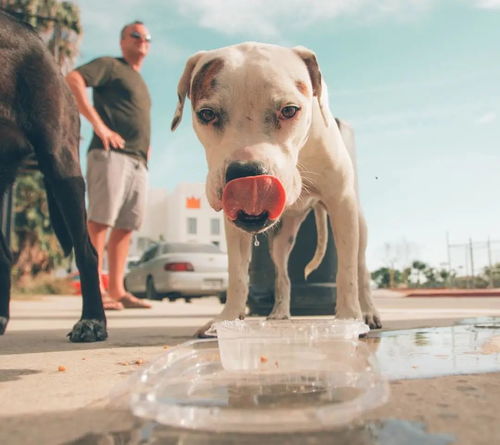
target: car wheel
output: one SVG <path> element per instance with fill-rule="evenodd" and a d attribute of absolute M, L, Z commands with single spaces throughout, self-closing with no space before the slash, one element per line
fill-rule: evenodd
<path fill-rule="evenodd" d="M 153 300 L 162 300 L 162 298 L 157 292 L 155 288 L 154 281 L 152 276 L 148 276 L 146 283 L 146 298 Z"/>

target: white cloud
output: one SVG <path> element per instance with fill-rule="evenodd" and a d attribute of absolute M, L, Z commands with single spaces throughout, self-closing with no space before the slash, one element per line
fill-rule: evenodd
<path fill-rule="evenodd" d="M 487 112 L 479 117 L 476 121 L 476 124 L 482 125 L 486 125 L 496 121 L 497 117 L 497 114 L 494 112 Z"/>
<path fill-rule="evenodd" d="M 500 9 L 500 0 L 473 0 L 473 1 L 479 8 L 488 9 Z"/>
<path fill-rule="evenodd" d="M 267 0 L 253 0 L 249 1 L 227 0 L 120 0 L 118 8 L 115 3 L 98 0 L 70 0 L 80 6 L 86 23 L 92 24 L 93 31 L 119 27 L 124 23 L 138 17 L 154 17 L 161 21 L 164 12 L 176 7 L 179 13 L 187 19 L 193 21 L 200 27 L 213 30 L 226 35 L 244 35 L 253 39 L 288 38 L 287 34 L 306 27 L 331 21 L 339 17 L 348 15 L 360 21 L 371 20 L 384 17 L 389 17 L 400 20 L 412 20 L 419 16 L 418 13 L 427 11 L 442 0 Z M 486 9 L 500 9 L 500 0 L 467 0 L 476 7 Z M 110 24 L 110 17 L 114 18 Z"/>
<path fill-rule="evenodd" d="M 257 38 L 268 38 L 287 37 L 286 32 L 293 33 L 294 29 L 303 28 L 312 24 L 331 20 L 342 15 L 355 15 L 361 18 L 366 18 L 390 15 L 402 17 L 409 17 L 418 11 L 427 9 L 435 0 L 380 0 L 376 2 L 372 0 L 317 0 L 313 1 L 295 0 L 255 0 L 246 2 L 230 0 L 176 0 L 179 12 L 184 16 L 194 18 L 199 26 L 230 35 L 248 35 Z"/>
<path fill-rule="evenodd" d="M 440 122 L 444 119 L 458 120 L 469 114 L 477 109 L 478 104 L 464 103 L 460 105 L 450 105 L 436 106 L 425 108 L 420 107 L 412 109 L 373 115 L 359 116 L 355 122 L 357 128 L 363 128 L 364 131 L 377 132 L 389 130 L 392 134 L 396 129 L 405 133 L 410 129 L 414 130 L 418 128 Z"/>

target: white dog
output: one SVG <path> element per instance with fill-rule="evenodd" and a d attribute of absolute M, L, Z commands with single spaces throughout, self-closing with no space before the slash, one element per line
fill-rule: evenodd
<path fill-rule="evenodd" d="M 349 127 L 333 118 L 328 106 L 328 95 L 314 53 L 304 47 L 289 48 L 250 42 L 215 50 L 196 53 L 188 60 L 178 86 L 179 103 L 172 123 L 172 131 L 179 125 L 186 96 L 191 99 L 194 130 L 205 148 L 208 167 L 206 190 L 210 205 L 217 211 L 224 210 L 229 262 L 229 282 L 226 305 L 216 320 L 229 320 L 243 317 L 248 293 L 248 274 L 253 234 L 269 229 L 280 220 L 277 230 L 271 231 L 271 255 L 276 267 L 275 302 L 270 318 L 281 319 L 290 317 L 290 283 L 287 270 L 288 259 L 300 225 L 311 208 L 315 209 L 318 232 L 318 245 L 315 256 L 306 269 L 306 276 L 320 264 L 326 245 L 326 210 L 331 218 L 338 260 L 336 317 L 362 319 L 373 328 L 381 327 L 380 318 L 370 297 L 369 276 L 365 263 L 366 227 L 360 208 L 352 156 L 354 140 Z M 212 322 L 200 329 L 202 335 Z"/>

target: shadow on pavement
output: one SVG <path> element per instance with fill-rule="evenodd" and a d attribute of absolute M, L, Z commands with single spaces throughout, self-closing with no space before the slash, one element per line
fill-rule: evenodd
<path fill-rule="evenodd" d="M 0 355 L 37 353 L 102 349 L 129 347 L 141 347 L 171 345 L 192 339 L 195 332 L 199 325 L 172 327 L 132 327 L 122 328 L 118 327 L 108 328 L 109 337 L 105 342 L 82 343 L 71 343 L 66 336 L 70 329 L 17 331 L 11 331 L 0 337 Z"/>

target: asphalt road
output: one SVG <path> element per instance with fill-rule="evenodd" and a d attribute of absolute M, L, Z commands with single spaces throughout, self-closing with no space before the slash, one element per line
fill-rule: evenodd
<path fill-rule="evenodd" d="M 65 336 L 80 315 L 80 298 L 72 296 L 52 296 L 13 300 L 11 307 L 12 318 L 5 335 L 0 338 L 0 444 L 98 443 L 143 443 L 136 438 L 145 431 L 134 429 L 138 422 L 127 410 L 122 398 L 132 374 L 174 345 L 190 339 L 197 328 L 219 313 L 222 307 L 215 297 L 186 302 L 154 302 L 151 310 L 129 309 L 117 312 L 108 312 L 109 339 L 105 342 L 88 344 L 71 344 Z M 391 383 L 392 396 L 388 404 L 372 413 L 368 418 L 382 420 L 393 419 L 424 424 L 427 432 L 449 434 L 460 444 L 489 444 L 500 436 L 500 427 L 495 419 L 500 400 L 500 380 L 498 372 L 464 377 L 455 375 L 422 379 L 400 380 Z M 388 333 L 394 330 L 454 325 L 460 319 L 500 316 L 500 298 L 465 297 L 455 298 L 401 298 L 398 294 L 377 292 L 375 299 Z M 195 440 L 173 441 L 168 443 L 234 443 L 220 437 L 214 442 L 207 436 L 201 442 Z M 494 349 L 498 362 L 500 370 L 500 351 Z M 112 442 L 99 441 L 107 434 Z M 118 441 L 117 431 L 123 433 Z"/>

